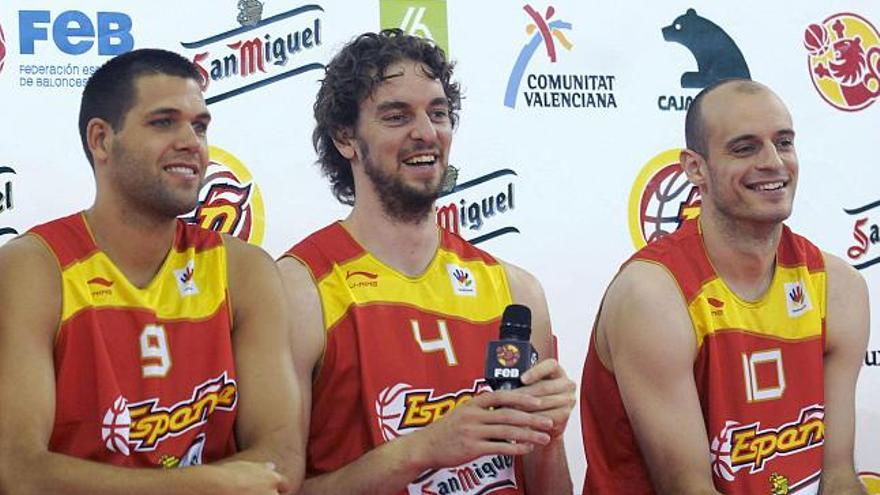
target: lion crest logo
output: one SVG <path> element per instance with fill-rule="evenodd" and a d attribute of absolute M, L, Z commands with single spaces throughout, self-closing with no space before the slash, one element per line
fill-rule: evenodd
<path fill-rule="evenodd" d="M 820 24 L 812 24 L 807 27 L 804 36 L 804 45 L 808 52 L 808 63 L 813 84 L 824 100 L 836 108 L 846 111 L 857 111 L 869 107 L 880 95 L 880 34 L 872 24 L 862 17 L 851 13 L 839 13 L 828 18 Z"/>

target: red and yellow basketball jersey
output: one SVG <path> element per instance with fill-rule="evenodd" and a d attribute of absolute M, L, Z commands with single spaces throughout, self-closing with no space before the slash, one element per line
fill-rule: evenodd
<path fill-rule="evenodd" d="M 474 396 L 489 390 L 483 379 L 487 342 L 498 339 L 500 315 L 512 299 L 502 264 L 457 236 L 441 230 L 440 248 L 423 275 L 408 277 L 379 261 L 356 242 L 338 221 L 308 237 L 285 254 L 301 261 L 308 267 L 320 292 L 327 343 L 314 387 L 307 461 L 308 477 L 336 470 L 379 445 L 427 426 Z M 412 482 L 402 494 L 454 493 L 459 494 L 523 494 L 520 462 L 508 456 L 485 456 L 459 466 L 429 470 Z"/>
<path fill-rule="evenodd" d="M 694 374 L 708 436 L 713 479 L 717 489 L 726 494 L 760 494 L 817 493 L 822 464 L 824 437 L 824 412 L 823 367 L 826 289 L 824 261 L 818 247 L 784 227 L 777 253 L 774 277 L 766 293 L 757 301 L 742 300 L 718 277 L 706 254 L 697 221 L 689 221 L 676 232 L 645 247 L 630 259 L 661 264 L 674 278 L 686 302 L 698 346 Z M 595 338 L 591 342 L 582 382 L 582 425 L 588 465 L 584 494 L 626 493 L 653 494 L 646 465 L 639 450 L 613 375 L 606 369 L 596 355 Z"/>
<path fill-rule="evenodd" d="M 56 405 L 54 426 L 49 447 L 51 451 L 100 462 L 133 467 L 172 467 L 211 462 L 235 452 L 233 425 L 238 397 L 231 342 L 231 317 L 228 298 L 226 252 L 219 234 L 178 221 L 175 238 L 166 260 L 150 284 L 144 288 L 135 287 L 96 244 L 81 212 L 34 228 L 30 233 L 41 239 L 56 258 L 62 275 L 62 311 L 55 343 Z"/>

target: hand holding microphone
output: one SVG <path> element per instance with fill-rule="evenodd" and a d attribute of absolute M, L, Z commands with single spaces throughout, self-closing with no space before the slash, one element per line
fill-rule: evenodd
<path fill-rule="evenodd" d="M 539 414 L 552 420 L 553 426 L 550 432 L 552 436 L 559 436 L 564 429 L 575 403 L 576 384 L 569 379 L 559 364 L 555 359 L 546 359 L 538 364 L 538 354 L 530 343 L 531 331 L 531 311 L 527 306 L 512 304 L 505 309 L 500 327 L 499 340 L 491 341 L 487 348 L 485 379 L 494 390 L 515 390 L 527 394 L 540 400 L 540 407 L 521 409 L 526 412 Z"/>
<path fill-rule="evenodd" d="M 508 305 L 503 314 L 499 334 L 499 340 L 491 341 L 487 348 L 485 368 L 485 378 L 488 384 L 495 390 L 511 390 L 523 386 L 521 376 L 537 362 L 538 357 L 530 342 L 531 328 L 531 312 L 528 307 L 516 304 Z"/>

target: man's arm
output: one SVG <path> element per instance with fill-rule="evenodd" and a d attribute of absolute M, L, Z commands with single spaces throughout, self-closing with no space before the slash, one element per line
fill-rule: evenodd
<path fill-rule="evenodd" d="M 233 324 L 232 336 L 237 378 L 240 390 L 236 423 L 236 434 L 240 451 L 232 459 L 274 463 L 279 472 L 286 476 L 290 482 L 289 493 L 295 493 L 304 477 L 307 426 L 303 421 L 303 394 L 295 377 L 288 332 L 289 319 L 293 317 L 286 311 L 282 281 L 273 260 L 263 251 L 236 238 L 225 236 L 228 256 L 230 298 L 232 306 Z"/>
<path fill-rule="evenodd" d="M 707 436 L 693 373 L 693 366 L 697 348 L 692 325 L 679 290 L 669 274 L 662 267 L 644 262 L 633 262 L 626 266 L 609 287 L 597 327 L 597 348 L 601 360 L 615 375 L 624 405 L 658 494 L 718 494 L 712 483 Z"/>
<path fill-rule="evenodd" d="M 868 290 L 864 280 L 858 272 L 837 257 L 826 253 L 827 294 L 826 323 L 826 347 L 824 359 L 825 423 L 825 437 L 821 493 L 826 495 L 865 494 L 864 488 L 856 477 L 853 458 L 854 445 L 855 399 L 855 388 L 857 379 L 865 354 L 869 330 Z"/>
<path fill-rule="evenodd" d="M 532 328 L 531 341 L 539 356 L 540 363 L 523 375 L 522 380 L 526 386 L 518 390 L 540 399 L 541 406 L 527 411 L 540 414 L 552 420 L 551 442 L 544 446 L 540 446 L 524 457 L 524 470 L 527 492 L 531 494 L 571 494 L 573 490 L 562 435 L 576 401 L 575 395 L 576 385 L 566 374 L 557 361 L 556 347 L 552 333 L 549 312 L 544 292 L 538 280 L 528 272 L 512 264 L 504 263 L 514 303 L 530 307 L 532 314 Z"/>
<path fill-rule="evenodd" d="M 456 408 L 447 416 L 427 427 L 384 444 L 368 452 L 353 462 L 333 472 L 305 479 L 301 495 L 319 495 L 333 493 L 381 495 L 398 493 L 423 472 L 432 468 L 457 465 L 487 454 L 522 455 L 550 441 L 549 435 L 543 432 L 551 429 L 551 421 L 538 415 L 525 413 L 521 409 L 538 408 L 541 401 L 526 394 L 509 391 L 482 394 Z M 297 259 L 283 258 L 278 263 L 283 279 L 288 307 L 292 315 L 290 340 L 301 385 L 307 396 L 311 389 L 311 374 L 319 365 L 324 343 L 324 335 L 321 306 L 316 286 L 307 269 Z M 516 443 L 493 441 L 498 438 L 516 440 Z"/>
<path fill-rule="evenodd" d="M 108 494 L 147 495 L 158 493 L 187 495 L 196 494 L 276 493 L 273 487 L 282 482 L 281 477 L 263 463 L 235 462 L 222 466 L 203 466 L 165 471 L 156 469 L 129 469 L 97 463 L 47 451 L 55 413 L 54 341 L 61 313 L 61 280 L 56 260 L 35 237 L 26 236 L 11 241 L 0 248 L 0 339 L 0 494 L 41 494 L 52 493 L 100 495 Z"/>

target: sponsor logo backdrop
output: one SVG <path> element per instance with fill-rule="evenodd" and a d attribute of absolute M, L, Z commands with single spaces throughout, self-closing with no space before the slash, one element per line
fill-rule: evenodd
<path fill-rule="evenodd" d="M 458 168 L 458 187 L 439 201 L 438 221 L 503 258 L 530 269 L 544 284 L 560 344 L 560 359 L 571 376 L 579 379 L 596 306 L 617 267 L 637 247 L 674 229 L 699 209 L 699 197 L 679 172 L 676 150 L 683 145 L 683 114 L 698 90 L 718 77 L 744 73 L 775 88 L 792 109 L 802 173 L 791 227 L 861 270 L 873 295 L 874 321 L 880 321 L 880 195 L 876 143 L 880 109 L 872 104 L 880 95 L 880 4 L 866 0 L 830 4 L 809 0 L 796 8 L 757 0 L 742 0 L 734 10 L 707 0 L 656 3 L 632 0 L 587 3 L 571 0 L 492 2 L 457 0 L 285 1 L 40 1 L 10 0 L 0 7 L 0 244 L 36 224 L 91 204 L 94 185 L 76 130 L 80 91 L 91 71 L 112 56 L 137 47 L 160 47 L 176 51 L 200 64 L 214 120 L 210 133 L 212 166 L 199 209 L 189 216 L 212 227 L 227 229 L 277 255 L 311 231 L 347 214 L 347 207 L 337 204 L 314 162 L 311 107 L 324 64 L 339 46 L 360 32 L 396 25 L 414 34 L 434 37 L 453 54 L 466 97 L 451 159 Z M 857 467 L 874 488 L 880 468 L 880 365 L 880 332 L 874 332 L 857 392 Z M 577 413 L 565 435 L 576 487 L 580 486 L 585 469 Z"/>

